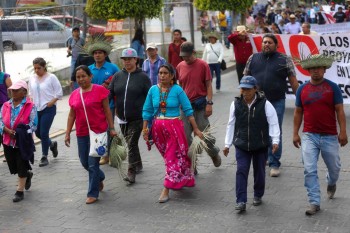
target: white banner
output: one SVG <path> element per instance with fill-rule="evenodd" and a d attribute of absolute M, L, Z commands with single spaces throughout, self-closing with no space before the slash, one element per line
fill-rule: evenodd
<path fill-rule="evenodd" d="M 345 33 L 349 33 L 350 31 L 350 24 L 349 22 L 345 22 L 343 23 L 324 24 L 323 25 L 313 24 L 311 24 L 311 29 L 312 31 L 316 31 L 319 34 L 332 34 Z"/>
<path fill-rule="evenodd" d="M 278 51 L 294 58 L 297 57 L 306 56 L 310 54 L 328 54 L 335 55 L 336 59 L 331 68 L 327 69 L 324 77 L 336 83 L 337 83 L 342 92 L 345 104 L 350 104 L 350 34 L 331 34 L 329 35 L 314 36 L 296 35 L 276 35 L 278 42 Z M 310 80 L 309 72 L 303 69 L 299 66 L 295 66 L 296 76 L 300 84 Z M 261 51 L 262 45 L 262 39 L 263 35 L 254 35 L 250 37 L 254 53 Z M 287 98 L 291 99 L 295 98 L 288 82 L 288 87 Z"/>

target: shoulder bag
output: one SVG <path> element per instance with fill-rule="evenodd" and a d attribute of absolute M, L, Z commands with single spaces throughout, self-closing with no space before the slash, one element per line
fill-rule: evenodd
<path fill-rule="evenodd" d="M 226 63 L 224 59 L 223 58 L 220 64 L 221 71 L 222 69 L 223 71 L 227 69 Z M 219 56 L 213 49 L 212 45 L 210 45 L 210 46 L 212 50 L 216 55 L 219 59 Z"/>
<path fill-rule="evenodd" d="M 80 95 L 83 106 L 86 119 L 89 130 L 90 146 L 89 152 L 89 156 L 96 157 L 101 157 L 106 153 L 107 149 L 107 131 L 102 133 L 98 134 L 92 131 L 90 127 L 87 114 L 83 97 L 82 93 L 82 89 L 80 87 Z"/>

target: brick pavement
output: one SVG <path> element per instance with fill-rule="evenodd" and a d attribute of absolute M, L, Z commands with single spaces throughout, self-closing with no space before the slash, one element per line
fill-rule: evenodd
<path fill-rule="evenodd" d="M 64 135 L 57 137 L 59 144 L 59 156 L 55 159 L 49 157 L 50 163 L 48 167 L 38 168 L 38 161 L 40 154 L 36 153 L 36 160 L 33 169 L 34 174 L 32 188 L 25 192 L 25 199 L 19 203 L 12 203 L 12 197 L 16 188 L 16 176 L 11 176 L 5 163 L 0 163 L 0 232 L 20 233 L 25 232 L 62 232 L 66 233 L 97 232 L 182 232 L 201 233 L 205 232 L 270 233 L 319 232 L 326 233 L 339 233 L 350 232 L 350 189 L 350 173 L 347 147 L 340 149 L 343 166 L 337 192 L 333 200 L 326 200 L 325 170 L 322 162 L 319 176 L 322 190 L 321 212 L 314 217 L 306 217 L 304 213 L 307 202 L 306 192 L 303 186 L 303 170 L 300 160 L 300 150 L 295 149 L 291 142 L 293 111 L 293 101 L 288 100 L 283 128 L 284 142 L 282 165 L 282 175 L 278 178 L 267 177 L 266 192 L 261 206 L 256 207 L 252 205 L 252 174 L 249 179 L 247 213 L 238 216 L 234 211 L 235 199 L 234 188 L 235 168 L 234 150 L 224 159 L 221 168 L 215 168 L 205 153 L 199 159 L 199 171 L 196 187 L 170 193 L 171 200 L 164 204 L 156 203 L 162 188 L 164 168 L 163 162 L 155 147 L 149 153 L 141 140 L 140 143 L 145 170 L 136 179 L 136 185 L 126 186 L 115 169 L 106 165 L 102 167 L 106 174 L 105 189 L 100 195 L 99 201 L 92 205 L 85 205 L 88 175 L 81 166 L 77 156 L 76 140 L 72 133 L 72 148 L 66 148 L 63 144 Z M 222 92 L 214 95 L 214 116 L 210 119 L 216 127 L 215 134 L 219 146 L 223 148 L 228 111 L 234 96 L 238 94 L 236 75 L 234 71 L 224 75 L 222 82 Z M 62 111 L 57 120 L 65 123 L 63 104 Z M 350 115 L 350 108 L 346 105 L 346 116 Z"/>

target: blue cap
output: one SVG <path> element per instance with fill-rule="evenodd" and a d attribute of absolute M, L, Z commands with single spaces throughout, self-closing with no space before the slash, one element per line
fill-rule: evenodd
<path fill-rule="evenodd" d="M 136 50 L 132 48 L 128 48 L 126 49 L 125 49 L 122 51 L 121 58 L 128 58 L 126 57 L 133 58 L 137 58 L 138 56 Z"/>
<path fill-rule="evenodd" d="M 238 88 L 253 88 L 257 86 L 257 82 L 255 78 L 252 76 L 243 76 L 240 82 L 240 86 L 239 84 Z"/>

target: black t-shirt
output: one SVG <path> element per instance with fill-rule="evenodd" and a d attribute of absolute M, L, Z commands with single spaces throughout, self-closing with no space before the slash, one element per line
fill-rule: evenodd
<path fill-rule="evenodd" d="M 346 14 L 343 12 L 336 12 L 333 16 L 334 19 L 336 19 L 336 23 L 340 23 L 345 21 L 346 17 Z"/>

